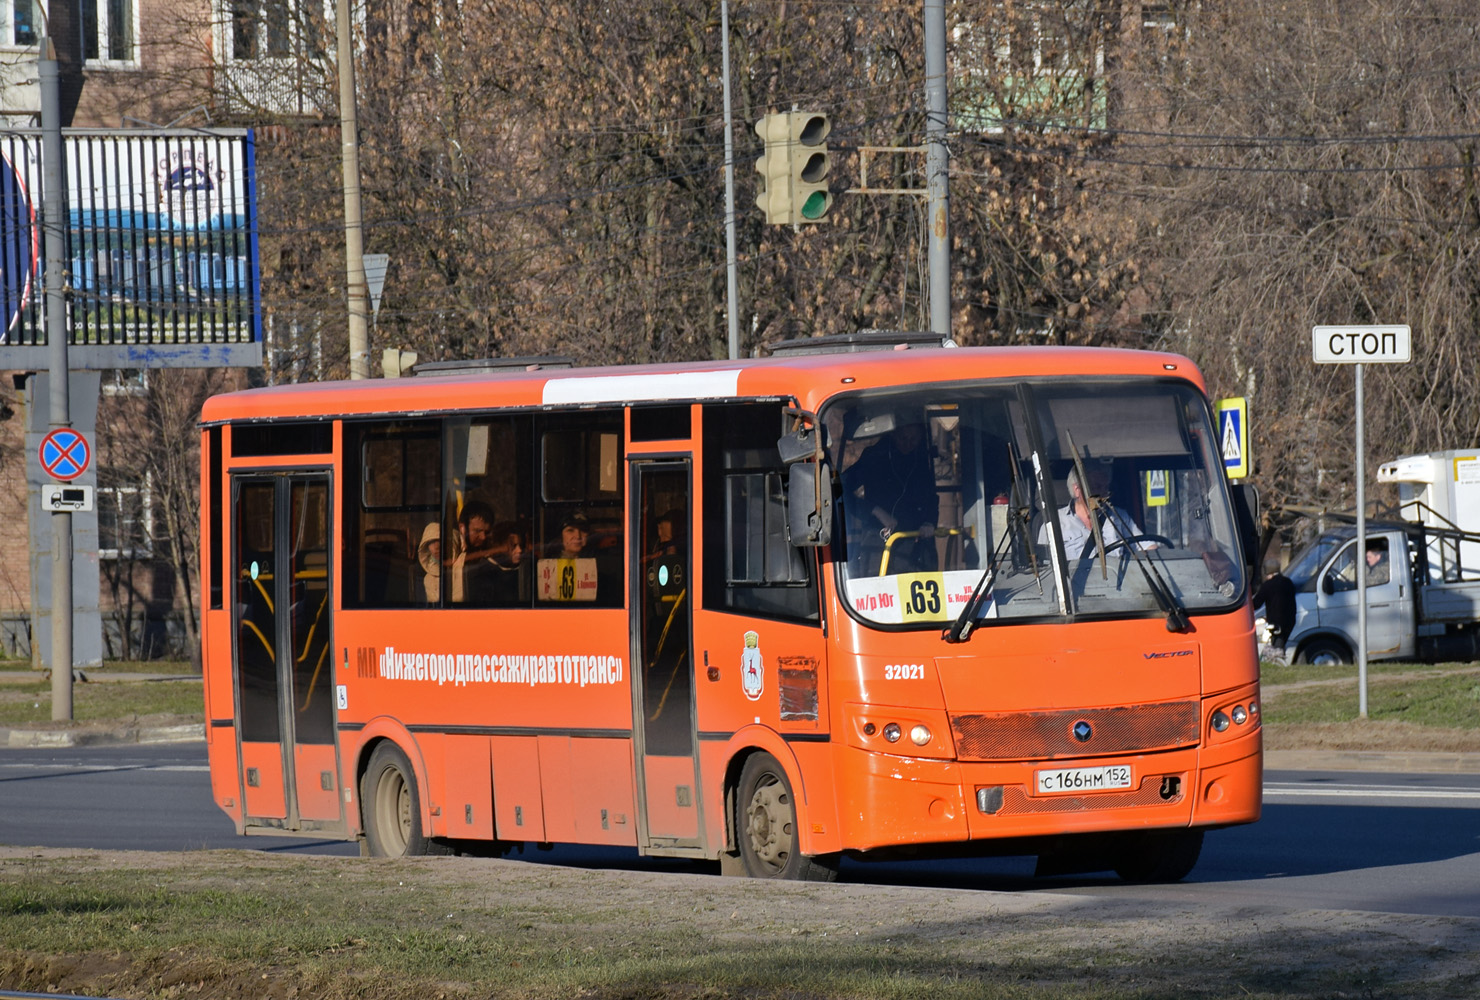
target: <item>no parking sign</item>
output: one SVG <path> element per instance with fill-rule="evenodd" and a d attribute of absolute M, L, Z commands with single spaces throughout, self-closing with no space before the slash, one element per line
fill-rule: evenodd
<path fill-rule="evenodd" d="M 40 463 L 47 474 L 61 481 L 71 481 L 82 475 L 90 465 L 91 449 L 85 436 L 73 428 L 57 428 L 48 432 L 42 440 L 39 450 Z"/>

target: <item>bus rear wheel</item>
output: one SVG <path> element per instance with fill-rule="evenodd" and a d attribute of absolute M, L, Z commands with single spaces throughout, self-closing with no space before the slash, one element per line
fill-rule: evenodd
<path fill-rule="evenodd" d="M 1180 881 L 1190 873 L 1197 863 L 1204 837 L 1203 830 L 1151 831 L 1131 836 L 1120 852 L 1119 859 L 1114 870 L 1125 881 L 1135 883 L 1168 883 Z"/>
<path fill-rule="evenodd" d="M 834 881 L 837 876 L 837 858 L 815 858 L 802 855 L 798 849 L 796 808 L 790 782 L 784 770 L 772 755 L 757 752 L 747 760 L 741 773 L 736 800 L 735 826 L 743 871 L 748 877 L 811 881 Z"/>
<path fill-rule="evenodd" d="M 377 857 L 398 857 L 442 853 L 437 844 L 425 835 L 422 829 L 419 799 L 414 772 L 405 754 L 394 743 L 382 742 L 373 752 L 360 784 L 363 827 L 370 855 Z"/>

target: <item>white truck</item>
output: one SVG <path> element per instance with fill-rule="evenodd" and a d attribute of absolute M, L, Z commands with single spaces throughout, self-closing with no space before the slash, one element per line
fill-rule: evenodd
<path fill-rule="evenodd" d="M 1325 532 L 1298 552 L 1285 572 L 1296 586 L 1297 619 L 1286 648 L 1294 662 L 1329 665 L 1354 662 L 1357 648 L 1358 596 L 1357 573 L 1366 573 L 1368 659 L 1464 661 L 1480 659 L 1480 451 L 1446 451 L 1402 458 L 1379 467 L 1378 481 L 1398 484 L 1401 520 L 1368 519 L 1366 552 L 1358 553 L 1355 526 L 1344 526 Z"/>

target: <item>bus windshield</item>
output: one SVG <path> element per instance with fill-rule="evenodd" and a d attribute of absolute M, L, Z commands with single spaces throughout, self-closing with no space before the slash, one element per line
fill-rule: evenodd
<path fill-rule="evenodd" d="M 875 626 L 935 627 L 958 618 L 980 583 L 986 591 L 974 615 L 982 626 L 1003 620 L 1167 616 L 1232 609 L 1246 589 L 1232 511 L 1206 400 L 1192 385 L 1174 380 L 1080 379 L 1069 385 L 1061 381 L 984 383 L 861 393 L 839 399 L 823 414 L 834 468 L 839 469 L 842 554 L 838 561 L 842 591 L 852 612 Z"/>

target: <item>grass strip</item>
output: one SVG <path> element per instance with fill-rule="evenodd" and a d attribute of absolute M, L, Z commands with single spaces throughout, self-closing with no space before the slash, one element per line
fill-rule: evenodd
<path fill-rule="evenodd" d="M 122 681 L 73 683 L 73 718 L 79 722 L 114 720 L 126 721 L 139 716 L 174 715 L 203 719 L 202 683 L 198 680 Z M 49 723 L 51 719 L 51 681 L 39 680 L 0 686 L 0 725 L 13 726 Z"/>
<path fill-rule="evenodd" d="M 1153 905 L 1131 898 L 765 882 L 688 875 L 574 870 L 465 858 L 386 861 L 272 856 L 242 852 L 163 855 L 14 853 L 0 863 L 0 988 L 100 995 L 303 997 L 331 1000 L 398 998 L 746 998 L 844 1000 L 1278 997 L 1288 1000 L 1345 995 L 1424 998 L 1474 995 L 1480 961 L 1480 930 L 1474 921 L 1364 914 L 1276 914 L 1250 906 L 1208 907 L 1191 890 L 1184 904 Z"/>
<path fill-rule="evenodd" d="M 1480 729 L 1480 667 L 1454 668 L 1442 673 L 1424 672 L 1422 668 L 1409 667 L 1407 671 L 1387 669 L 1368 672 L 1368 717 L 1375 721 L 1402 722 L 1417 726 L 1470 730 Z M 1267 679 L 1263 690 L 1264 724 L 1269 725 L 1344 722 L 1358 717 L 1358 680 L 1353 666 L 1351 676 L 1326 677 L 1331 683 L 1271 690 Z"/>

